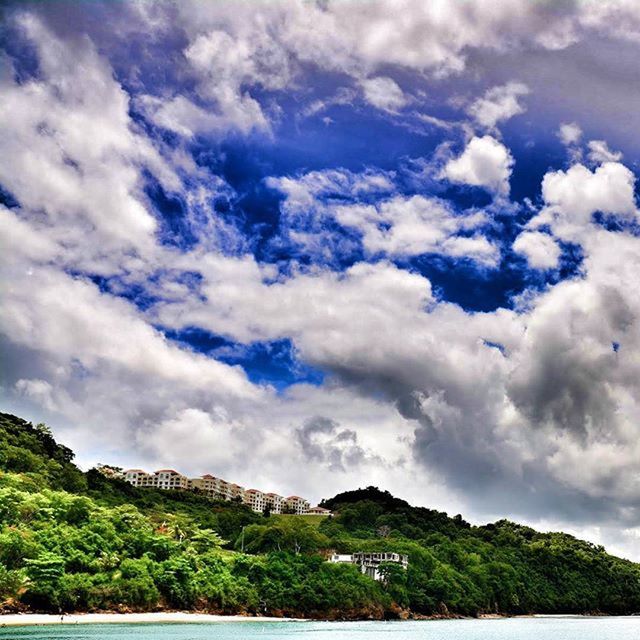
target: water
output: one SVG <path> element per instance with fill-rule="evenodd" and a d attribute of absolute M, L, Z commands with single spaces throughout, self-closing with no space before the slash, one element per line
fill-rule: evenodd
<path fill-rule="evenodd" d="M 640 640 L 640 618 L 624 617 L 590 618 L 554 618 L 385 622 L 241 622 L 199 623 L 61 625 L 29 627 L 0 628 L 0 640 L 129 640 L 133 638 L 137 640 L 276 640 L 298 638 L 304 640 L 562 640 Z"/>

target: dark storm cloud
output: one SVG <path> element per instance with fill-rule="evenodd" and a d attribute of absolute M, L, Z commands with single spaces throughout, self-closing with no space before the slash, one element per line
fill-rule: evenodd
<path fill-rule="evenodd" d="M 356 432 L 349 429 L 341 429 L 339 423 L 326 417 L 316 416 L 308 420 L 296 430 L 296 438 L 306 458 L 326 464 L 331 471 L 340 471 L 351 470 L 359 466 L 366 459 L 366 452 L 359 446 Z"/>

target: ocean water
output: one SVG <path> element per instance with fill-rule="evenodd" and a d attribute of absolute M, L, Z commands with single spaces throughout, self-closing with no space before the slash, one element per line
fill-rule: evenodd
<path fill-rule="evenodd" d="M 0 640 L 130 640 L 276 640 L 297 638 L 307 640 L 640 640 L 640 617 L 607 617 L 600 618 L 556 617 L 485 620 L 410 621 L 398 622 L 248 622 L 135 624 L 56 625 L 33 627 L 0 628 Z"/>

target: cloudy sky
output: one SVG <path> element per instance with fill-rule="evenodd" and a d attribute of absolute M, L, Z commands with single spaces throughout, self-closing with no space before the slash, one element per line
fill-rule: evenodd
<path fill-rule="evenodd" d="M 545 529 L 565 529 L 640 560 L 640 228 L 635 184 L 640 152 L 640 9 L 634 0 L 555 1 L 493 0 L 355 0 L 311 2 L 181 2 L 26 2 L 3 4 L 0 60 L 1 400 L 3 409 L 49 425 L 85 467 L 100 461 L 152 469 L 169 465 L 191 475 L 210 472 L 250 486 L 317 499 L 373 483 L 413 502 L 463 515 L 476 523 L 506 516 Z"/>

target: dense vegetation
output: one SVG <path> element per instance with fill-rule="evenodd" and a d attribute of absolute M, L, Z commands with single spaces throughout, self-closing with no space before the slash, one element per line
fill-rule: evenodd
<path fill-rule="evenodd" d="M 411 505 L 375 488 L 347 492 L 323 503 L 337 514 L 331 518 L 257 515 L 241 504 L 211 501 L 197 494 L 137 489 L 119 480 L 108 479 L 93 470 L 83 474 L 72 462 L 73 452 L 57 444 L 45 426 L 34 426 L 9 414 L 0 414 L 0 608 L 7 610 L 149 610 L 171 608 L 326 617 L 379 617 L 412 614 L 455 614 L 551 612 L 588 612 L 631 613 L 640 611 L 640 566 L 605 554 L 604 549 L 563 534 L 543 534 L 507 521 L 474 528 L 460 518 Z M 396 551 L 410 555 L 408 572 L 393 564 L 385 566 L 386 581 L 378 583 L 360 574 L 355 566 L 327 564 L 322 557 L 330 548 L 339 551 Z"/>

